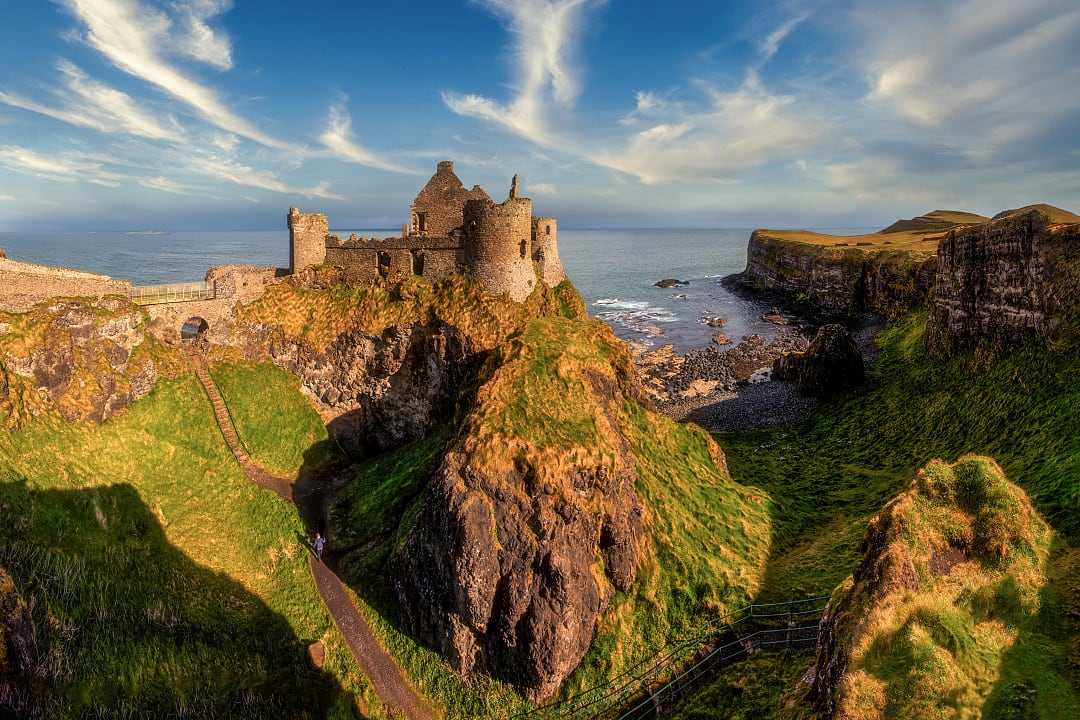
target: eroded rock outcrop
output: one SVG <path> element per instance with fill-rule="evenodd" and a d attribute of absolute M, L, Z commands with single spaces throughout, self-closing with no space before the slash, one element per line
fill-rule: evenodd
<path fill-rule="evenodd" d="M 150 392 L 156 381 L 159 369 L 155 342 L 148 338 L 146 316 L 140 309 L 119 298 L 106 298 L 98 301 L 67 299 L 41 304 L 24 313 L 0 314 L 0 413 L 5 414 L 7 427 L 17 427 L 36 415 L 56 410 L 69 420 L 103 421 Z"/>
<path fill-rule="evenodd" d="M 1051 341 L 1074 333 L 1080 313 L 1080 223 L 1055 221 L 1077 217 L 1047 205 L 1000 214 L 988 224 L 950 231 L 941 242 L 930 311 L 927 338 L 931 350 L 939 354 L 975 346 L 999 347 L 1035 340 Z"/>
<path fill-rule="evenodd" d="M 826 395 L 861 384 L 864 378 L 864 362 L 858 346 L 848 330 L 839 324 L 828 324 L 819 328 L 805 352 L 787 353 L 776 359 L 773 368 L 773 379 L 795 382 L 801 392 L 814 395 Z"/>
<path fill-rule="evenodd" d="M 535 701 L 551 697 L 589 649 L 597 621 L 615 590 L 629 590 L 644 556 L 644 512 L 635 491 L 636 465 L 623 433 L 626 402 L 641 395 L 628 351 L 601 322 L 543 319 L 532 322 L 522 335 L 500 348 L 489 362 L 473 408 L 431 482 L 417 520 L 393 559 L 395 588 L 408 630 L 444 655 L 463 674 L 483 672 L 513 683 Z"/>
<path fill-rule="evenodd" d="M 1036 617 L 1040 607 L 1053 534 L 1021 489 L 1008 481 L 993 459 L 969 455 L 952 464 L 934 460 L 918 473 L 908 490 L 896 497 L 871 521 L 862 548 L 864 557 L 852 576 L 835 590 L 822 621 L 815 665 L 786 702 L 788 717 L 868 718 L 937 716 L 944 708 L 959 717 L 987 712 L 1001 697 L 991 697 L 1004 657 L 1021 637 L 1038 645 Z M 1006 682 L 1024 684 L 1027 673 L 1043 671 L 1020 667 Z"/>
<path fill-rule="evenodd" d="M 534 318 L 545 315 L 584 315 L 584 304 L 569 283 L 551 289 L 541 283 L 522 304 L 491 295 L 461 276 L 452 276 L 434 286 L 415 278 L 394 286 L 376 283 L 363 286 L 344 285 L 339 271 L 326 269 L 305 271 L 269 287 L 263 296 L 237 310 L 237 323 L 246 336 L 249 353 L 266 353 L 274 362 L 298 376 L 304 389 L 321 405 L 338 440 L 353 450 L 385 450 L 419 438 L 448 416 L 466 380 L 473 376 L 487 353 Z"/>
<path fill-rule="evenodd" d="M 4 568 L 0 567 L 0 715 L 22 718 L 40 718 L 40 709 L 34 688 L 33 676 L 37 663 L 37 646 L 31 609 L 20 595 L 11 577 Z"/>

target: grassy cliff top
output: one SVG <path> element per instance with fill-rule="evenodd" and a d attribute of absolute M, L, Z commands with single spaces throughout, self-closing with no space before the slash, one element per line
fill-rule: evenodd
<path fill-rule="evenodd" d="M 1021 215 L 1031 211 L 1037 211 L 1043 213 L 1049 218 L 1051 223 L 1080 223 L 1080 216 L 1063 209 L 1043 203 L 1039 203 L 1015 209 L 1002 211 L 992 218 L 996 220 L 1006 217 Z"/>
<path fill-rule="evenodd" d="M 930 232 L 946 230 L 957 225 L 966 225 L 986 223 L 990 218 L 969 212 L 952 210 L 934 210 L 923 215 L 908 219 L 898 220 L 880 232 L 886 234 L 911 231 Z"/>
<path fill-rule="evenodd" d="M 902 251 L 916 255 L 929 257 L 936 253 L 938 242 L 943 236 L 942 231 L 907 231 L 846 236 L 815 232 L 808 230 L 783 230 L 759 229 L 754 232 L 755 237 L 807 245 L 825 249 L 874 253 Z"/>

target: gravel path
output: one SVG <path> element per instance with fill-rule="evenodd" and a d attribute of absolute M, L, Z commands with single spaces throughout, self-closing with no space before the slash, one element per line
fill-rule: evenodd
<path fill-rule="evenodd" d="M 360 669 L 370 681 L 383 704 L 412 720 L 434 720 L 437 716 L 428 704 L 404 679 L 395 661 L 377 641 L 369 626 L 352 601 L 342 581 L 329 562 L 320 562 L 313 555 L 309 557 L 309 567 L 320 595 L 336 625 L 344 637 Z M 195 350 L 188 353 L 198 378 L 211 402 L 218 425 L 227 444 L 247 478 L 256 485 L 274 492 L 287 501 L 296 503 L 309 523 L 321 515 L 323 501 L 322 492 L 298 493 L 290 479 L 270 474 L 256 465 L 241 444 L 227 407 L 209 373 L 206 358 Z"/>

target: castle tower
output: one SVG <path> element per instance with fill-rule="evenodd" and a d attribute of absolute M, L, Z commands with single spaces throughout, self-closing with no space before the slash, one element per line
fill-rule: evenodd
<path fill-rule="evenodd" d="M 567 278 L 558 252 L 557 237 L 557 222 L 555 218 L 540 217 L 532 219 L 532 237 L 533 259 L 536 265 L 540 278 L 548 287 L 554 287 Z"/>
<path fill-rule="evenodd" d="M 498 205 L 488 199 L 473 199 L 466 202 L 463 211 L 465 240 L 464 244 L 465 260 L 468 270 L 488 292 L 499 295 L 508 293 L 512 300 L 519 302 L 525 299 L 535 287 L 536 279 L 532 256 L 532 202 L 530 198 L 517 197 L 513 195 Z"/>
<path fill-rule="evenodd" d="M 289 212 L 287 219 L 290 237 L 290 272 L 295 273 L 306 268 L 324 263 L 326 258 L 326 238 L 328 234 L 328 222 L 327 215 L 322 213 L 302 213 L 298 208 L 292 207 Z"/>

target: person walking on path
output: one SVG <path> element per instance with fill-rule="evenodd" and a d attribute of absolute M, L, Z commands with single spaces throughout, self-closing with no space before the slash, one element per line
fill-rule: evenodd
<path fill-rule="evenodd" d="M 322 537 L 320 533 L 316 532 L 313 544 L 314 552 L 317 559 L 321 561 L 323 552 L 327 541 Z"/>

